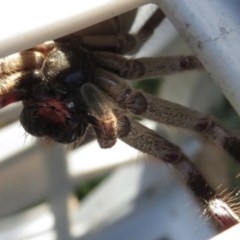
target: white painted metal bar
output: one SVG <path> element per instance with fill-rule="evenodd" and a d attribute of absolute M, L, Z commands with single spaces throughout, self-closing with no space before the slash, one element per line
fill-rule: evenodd
<path fill-rule="evenodd" d="M 217 236 L 214 236 L 216 237 L 209 239 L 212 240 L 225 240 L 229 239 L 233 240 L 237 240 L 239 239 L 240 225 L 239 223 L 238 225 L 234 226 L 231 228 L 225 231 Z"/>
<path fill-rule="evenodd" d="M 38 236 L 40 240 L 40 239 L 51 240 L 57 239 L 53 230 L 55 222 L 54 217 L 48 204 L 43 204 L 36 206 L 27 210 L 10 217 L 6 218 L 0 222 L 0 240 L 6 240 L 29 239 L 33 240 L 34 236 Z M 45 238 L 40 238 L 41 235 L 45 236 Z"/>
<path fill-rule="evenodd" d="M 93 141 L 80 148 L 70 152 L 66 150 L 62 151 L 60 145 L 45 146 L 43 142 L 36 147 L 36 140 L 30 136 L 26 139 L 18 121 L 6 127 L 0 131 L 0 143 L 1 147 L 0 166 L 0 218 L 18 211 L 46 198 L 50 194 L 49 186 L 50 182 L 57 183 L 61 186 L 69 185 L 68 181 L 71 181 L 71 186 L 80 180 L 84 181 L 108 172 L 121 165 L 131 161 L 135 161 L 135 157 L 139 154 L 136 150 L 119 141 L 114 148 L 107 150 L 100 149 L 97 141 Z M 59 181 L 49 178 L 52 177 L 65 177 L 66 183 L 61 185 Z M 68 172 L 70 180 L 67 180 L 66 173 L 64 176 L 64 169 L 63 164 Z M 59 156 L 53 156 L 54 149 Z M 52 184 L 52 190 L 57 188 Z M 58 146 L 60 149 L 56 149 Z"/>
<path fill-rule="evenodd" d="M 15 123 L 10 124 L 1 130 L 0 141 L 1 149 L 1 153 L 0 162 L 5 161 L 12 156 L 18 154 L 23 151 L 33 146 L 35 142 L 34 138 L 32 138 L 32 136 L 27 137 L 27 136 L 24 130 L 20 125 L 20 121 L 13 122 Z"/>
<path fill-rule="evenodd" d="M 211 76 L 221 89 L 238 113 L 240 114 L 240 47 L 239 43 L 240 35 L 240 13 L 240 1 L 236 0 L 210 0 L 206 1 L 192 0 L 158 0 L 157 2 L 162 9 L 181 35 L 199 58 Z"/>
<path fill-rule="evenodd" d="M 198 210 L 199 206 L 192 198 L 188 190 L 180 182 L 174 171 L 170 170 L 164 163 L 160 163 L 146 157 L 144 162 L 140 162 L 137 167 L 135 163 L 129 164 L 118 169 L 114 172 L 82 201 L 77 210 L 73 213 L 71 230 L 75 239 L 94 240 L 130 240 L 135 239 L 139 240 L 166 239 L 177 240 L 175 239 L 193 240 L 201 240 L 209 238 L 216 234 L 204 216 L 201 217 Z"/>
<path fill-rule="evenodd" d="M 9 0 L 1 3 L 0 28 L 1 35 L 0 38 L 0 58 L 16 52 L 18 52 L 34 46 L 48 40 L 55 39 L 92 25 L 130 10 L 151 2 L 150 0 L 140 0 L 136 1 L 130 0 L 125 1 L 107 0 L 90 0 L 86 1 L 72 0 L 68 1 L 68 0 L 59 1 L 55 0 L 50 1 L 46 0 L 37 1 L 25 0 Z"/>

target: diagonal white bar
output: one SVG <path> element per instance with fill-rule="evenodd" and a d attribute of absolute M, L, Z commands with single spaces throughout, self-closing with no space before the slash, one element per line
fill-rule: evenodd
<path fill-rule="evenodd" d="M 240 114 L 240 47 L 239 43 L 240 35 L 240 13 L 240 1 L 236 0 L 210 0 L 206 1 L 192 0 L 158 0 L 159 5 L 184 39 L 201 61 L 206 69 L 221 89 L 238 113 Z"/>
<path fill-rule="evenodd" d="M 125 1 L 107 0 L 90 0 L 86 1 L 72 0 L 69 1 L 65 0 L 60 1 L 52 0 L 53 1 L 43 0 L 38 2 L 29 0 L 8 0 L 1 3 L 0 26 L 0 58 L 16 52 L 18 52 L 34 46 L 48 40 L 55 39 L 92 25 L 130 10 L 151 2 L 150 0 L 141 0 L 135 1 L 129 0 Z"/>

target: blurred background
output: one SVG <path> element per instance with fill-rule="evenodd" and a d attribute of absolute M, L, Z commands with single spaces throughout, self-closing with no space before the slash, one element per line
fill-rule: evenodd
<path fill-rule="evenodd" d="M 165 164 L 135 150 L 120 141 L 111 149 L 100 149 L 91 130 L 84 144 L 73 150 L 58 144 L 47 145 L 43 140 L 26 135 L 18 120 L 22 108 L 21 104 L 15 104 L 0 110 L 0 144 L 1 148 L 0 167 L 0 240 L 70 240 L 74 239 L 91 240 L 173 240 L 208 239 L 216 234 L 218 230 L 182 183 L 173 169 Z M 135 82 L 130 82 L 132 86 L 166 99 L 212 115 L 235 134 L 239 134 L 240 121 L 238 116 L 206 72 L 190 72 L 158 79 L 154 79 Z M 237 199 L 239 174 L 240 170 L 222 150 L 213 145 L 186 131 L 159 125 L 147 120 L 142 120 L 143 124 L 153 129 L 181 147 L 186 154 L 191 158 L 211 184 L 215 188 L 221 193 L 227 189 L 234 192 Z M 169 21 L 165 20 L 143 47 L 134 57 L 148 56 L 190 54 L 190 51 Z M 140 8 L 137 18 L 131 30 L 134 34 L 155 9 L 156 5 L 147 5 Z"/>

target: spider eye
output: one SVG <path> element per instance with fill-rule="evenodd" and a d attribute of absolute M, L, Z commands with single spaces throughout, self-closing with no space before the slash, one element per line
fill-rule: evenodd
<path fill-rule="evenodd" d="M 66 121 L 69 126 L 73 126 L 77 124 L 77 120 L 73 117 L 69 115 L 66 115 L 65 117 Z"/>

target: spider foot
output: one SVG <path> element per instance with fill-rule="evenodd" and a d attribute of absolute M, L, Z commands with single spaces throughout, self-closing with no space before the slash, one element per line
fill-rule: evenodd
<path fill-rule="evenodd" d="M 238 216 L 235 213 L 226 203 L 221 200 L 216 198 L 217 199 L 210 200 L 207 209 L 208 207 L 208 211 L 212 213 L 212 217 L 219 223 L 224 230 L 229 228 L 235 225 L 240 222 L 240 220 Z"/>

